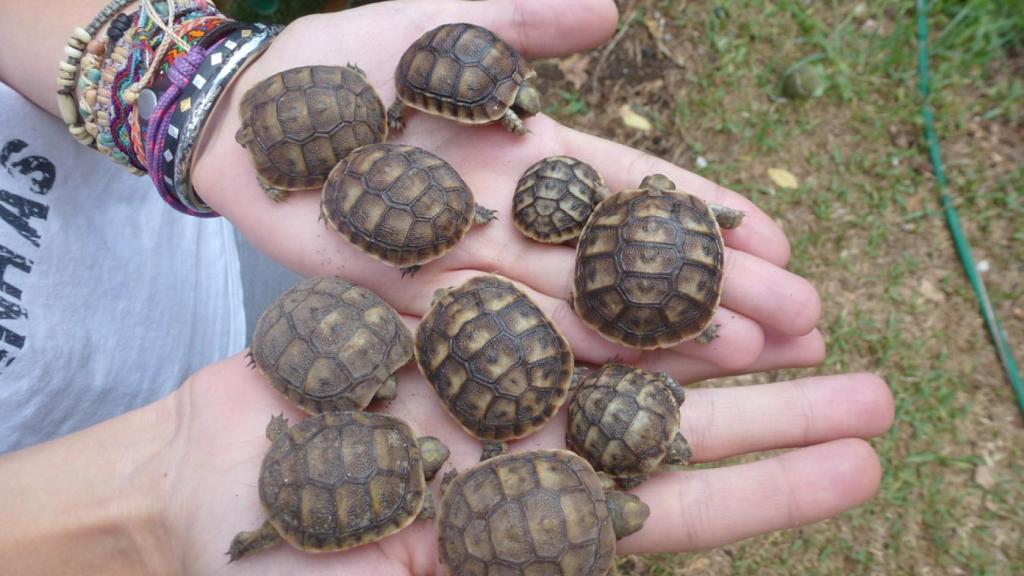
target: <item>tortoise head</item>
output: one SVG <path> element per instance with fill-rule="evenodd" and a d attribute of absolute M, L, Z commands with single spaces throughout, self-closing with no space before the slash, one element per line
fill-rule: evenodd
<path fill-rule="evenodd" d="M 669 390 L 674 398 L 678 406 L 682 405 L 685 399 L 685 392 L 683 388 L 679 383 L 679 382 L 667 374 L 661 373 L 662 381 Z"/>
<path fill-rule="evenodd" d="M 641 181 L 640 188 L 644 189 L 665 190 L 675 190 L 676 188 L 675 184 L 666 176 L 662 174 L 652 174 L 647 176 Z"/>
<path fill-rule="evenodd" d="M 447 460 L 450 454 L 449 450 L 437 437 L 426 436 L 418 439 L 417 442 L 423 466 L 425 480 L 428 482 L 432 480 L 436 474 Z"/>
<path fill-rule="evenodd" d="M 536 114 L 541 111 L 540 96 L 539 91 L 528 82 L 524 82 L 517 93 L 514 105 L 516 112 L 523 116 L 531 116 Z"/>
<path fill-rule="evenodd" d="M 640 530 L 649 516 L 650 509 L 638 496 L 626 492 L 616 491 L 608 491 L 606 495 L 606 503 L 617 540 L 623 538 Z"/>
<path fill-rule="evenodd" d="M 451 290 L 451 288 L 439 288 L 434 291 L 431 303 L 432 308 L 437 306 L 441 301 Z"/>

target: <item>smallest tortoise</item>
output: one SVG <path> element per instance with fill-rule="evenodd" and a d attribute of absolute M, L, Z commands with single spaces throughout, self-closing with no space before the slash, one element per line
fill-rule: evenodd
<path fill-rule="evenodd" d="M 261 504 L 268 518 L 258 530 L 238 533 L 233 540 L 228 553 L 232 562 L 275 545 L 283 539 L 296 548 L 311 552 L 339 551 L 376 541 L 400 530 L 416 520 L 434 518 L 434 508 L 431 495 L 426 485 L 449 457 L 449 451 L 438 439 L 431 437 L 416 438 L 411 428 L 400 419 L 381 414 L 358 412 L 331 412 L 305 419 L 291 428 L 282 416 L 273 417 L 265 432 L 273 443 L 261 466 L 258 487 Z"/>
<path fill-rule="evenodd" d="M 361 70 L 352 64 L 345 67 L 327 66 L 304 66 L 283 71 L 261 81 L 247 91 L 240 105 L 241 127 L 236 135 L 236 141 L 248 150 L 253 160 L 260 185 L 272 200 L 283 201 L 291 190 L 320 188 L 337 162 L 357 147 L 386 140 L 388 130 L 384 104 Z"/>
<path fill-rule="evenodd" d="M 273 387 L 309 413 L 364 409 L 373 399 L 392 400 L 398 391 L 395 372 L 409 361 L 413 353 L 412 334 L 394 309 L 370 290 L 337 278 L 314 278 L 302 282 L 279 296 L 257 320 L 250 352 L 251 360 Z"/>
<path fill-rule="evenodd" d="M 605 491 L 599 476 L 585 460 L 567 450 L 537 450 L 503 455 L 486 461 L 460 474 L 450 473 L 445 475 L 438 520 L 438 544 L 440 561 L 452 575 L 465 576 L 499 574 L 505 576 L 603 576 L 609 572 L 615 556 L 616 540 L 640 530 L 650 514 L 649 507 L 636 496 L 623 492 Z"/>
<path fill-rule="evenodd" d="M 596 205 L 608 195 L 608 190 L 601 175 L 589 165 L 577 159 L 566 156 L 552 156 L 535 163 L 522 176 L 513 195 L 513 222 L 524 235 L 536 241 L 559 244 L 578 237 Z"/>
<path fill-rule="evenodd" d="M 395 72 L 396 100 L 387 111 L 389 126 L 397 131 L 403 127 L 405 109 L 409 107 L 467 124 L 484 124 L 499 121 L 510 131 L 521 135 L 528 132 L 521 119 L 540 112 L 540 93 L 528 82 L 537 75 L 527 62 L 509 45 L 486 28 L 467 23 L 443 24 L 427 32 L 409 47 L 403 55 Z"/>
<path fill-rule="evenodd" d="M 660 469 L 686 464 L 691 456 L 690 446 L 679 431 L 679 409 L 685 398 L 684 390 L 676 380 L 663 373 L 655 373 L 617 363 L 610 363 L 587 375 L 582 381 L 569 407 L 569 422 L 566 442 L 571 449 L 585 458 L 599 471 L 605 472 L 615 477 L 620 487 L 627 489 L 635 487 L 648 478 L 649 474 Z"/>

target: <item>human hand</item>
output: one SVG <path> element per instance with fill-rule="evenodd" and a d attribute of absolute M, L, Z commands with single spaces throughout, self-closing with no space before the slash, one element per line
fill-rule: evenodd
<path fill-rule="evenodd" d="M 404 314 L 420 318 L 428 309 L 434 289 L 457 285 L 480 272 L 496 272 L 520 283 L 566 335 L 578 360 L 599 363 L 617 355 L 628 363 L 670 373 L 684 383 L 726 374 L 816 364 L 824 356 L 823 340 L 815 328 L 821 309 L 816 290 L 805 280 L 783 269 L 790 255 L 787 239 L 770 218 L 745 198 L 668 163 L 632 149 L 571 130 L 540 114 L 527 120 L 528 136 L 515 136 L 499 125 L 469 127 L 421 113 L 411 113 L 406 130 L 392 140 L 422 146 L 448 160 L 469 184 L 479 204 L 498 211 L 498 221 L 473 229 L 452 252 L 426 265 L 411 278 L 365 254 L 319 222 L 319 192 L 295 191 L 284 203 L 273 204 L 260 189 L 247 152 L 234 142 L 240 98 L 251 85 L 278 71 L 299 65 L 357 63 L 388 105 L 395 99 L 394 70 L 402 53 L 422 33 L 444 22 L 472 21 L 494 31 L 530 58 L 561 55 L 595 46 L 609 36 L 616 25 L 616 10 L 611 0 L 575 0 L 551 3 L 541 0 L 491 0 L 471 3 L 450 0 L 441 2 L 386 2 L 339 13 L 307 17 L 290 25 L 226 95 L 208 127 L 193 175 L 206 201 L 232 221 L 257 248 L 303 276 L 338 275 L 372 289 Z M 684 343 L 669 349 L 643 352 L 613 344 L 582 323 L 570 305 L 574 251 L 571 247 L 545 245 L 527 240 L 512 226 L 511 199 L 518 178 L 534 161 L 555 154 L 571 155 L 589 163 L 603 174 L 611 191 L 636 187 L 644 176 L 656 172 L 667 174 L 680 188 L 748 213 L 741 227 L 725 232 L 726 249 L 724 293 L 713 323 L 719 325 L 719 337 L 710 344 Z"/>
<path fill-rule="evenodd" d="M 875 452 L 862 439 L 886 432 L 893 419 L 893 401 L 884 382 L 868 374 L 849 374 L 738 388 L 689 389 L 681 411 L 681 430 L 691 443 L 695 463 L 715 462 L 738 455 L 783 448 L 797 449 L 756 462 L 709 469 L 659 473 L 634 490 L 652 509 L 644 529 L 618 542 L 618 553 L 671 552 L 710 548 L 769 531 L 795 527 L 830 517 L 869 499 L 878 488 L 881 471 Z M 419 521 L 380 542 L 337 553 L 304 554 L 283 543 L 229 565 L 225 553 L 236 532 L 258 528 L 266 518 L 259 504 L 256 485 L 260 464 L 270 445 L 263 433 L 271 415 L 285 412 L 293 425 L 304 416 L 274 391 L 239 355 L 200 371 L 163 404 L 170 406 L 177 433 L 162 455 L 151 459 L 140 488 L 157 502 L 168 502 L 163 514 L 168 532 L 157 539 L 183 563 L 182 572 L 198 574 L 443 574 L 437 558 L 434 522 Z M 453 453 L 442 473 L 453 466 L 464 471 L 480 457 L 480 442 L 467 436 L 434 398 L 434 392 L 413 365 L 399 372 L 399 396 L 381 409 L 409 422 L 416 434 L 438 436 Z M 510 444 L 511 451 L 565 446 L 566 409 L 536 434 Z M 439 481 L 430 483 L 437 503 Z"/>

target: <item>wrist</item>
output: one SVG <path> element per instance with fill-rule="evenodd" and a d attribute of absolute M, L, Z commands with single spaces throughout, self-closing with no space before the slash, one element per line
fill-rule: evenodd
<path fill-rule="evenodd" d="M 6 496 L 0 514 L 5 520 L 0 530 L 0 558 L 4 558 L 4 569 L 19 574 L 48 574 L 52 573 L 155 574 L 175 573 L 177 551 L 170 520 L 169 487 L 176 470 L 178 408 L 175 396 L 58 440 L 0 458 L 0 489 Z"/>

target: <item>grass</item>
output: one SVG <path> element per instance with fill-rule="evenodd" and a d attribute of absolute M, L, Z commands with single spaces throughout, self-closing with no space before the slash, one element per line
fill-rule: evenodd
<path fill-rule="evenodd" d="M 1002 376 L 948 235 L 920 134 L 915 7 L 911 2 L 888 0 L 856 3 L 748 0 L 727 3 L 639 0 L 619 3 L 630 26 L 615 51 L 627 54 L 618 62 L 613 54 L 597 79 L 574 91 L 567 82 L 551 81 L 549 90 L 570 90 L 553 98 L 553 113 L 568 124 L 645 149 L 724 184 L 750 197 L 783 225 L 793 244 L 791 269 L 815 281 L 826 305 L 821 327 L 829 345 L 826 361 L 815 371 L 782 371 L 783 377 L 869 369 L 886 377 L 896 397 L 897 421 L 890 435 L 873 441 L 886 469 L 880 493 L 871 503 L 826 522 L 701 553 L 626 558 L 618 564 L 621 574 L 1024 574 L 1024 484 L 1017 469 L 1024 458 L 1024 431 L 1008 384 Z M 930 13 L 934 107 L 951 189 L 977 259 L 990 262 L 985 280 L 1019 359 L 1024 359 L 1024 128 L 1021 118 L 1024 99 L 1024 1 L 935 1 Z M 823 72 L 821 97 L 803 101 L 779 100 L 782 75 L 796 65 L 815 65 Z M 649 134 L 623 127 L 616 113 L 625 103 L 660 121 Z M 659 55 L 646 20 L 666 20 L 664 43 L 687 65 L 682 70 Z M 801 179 L 796 190 L 779 189 L 765 175 L 771 167 L 786 168 Z M 665 80 L 655 91 L 637 88 L 655 77 Z"/>

